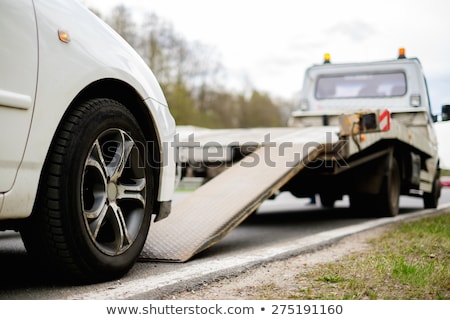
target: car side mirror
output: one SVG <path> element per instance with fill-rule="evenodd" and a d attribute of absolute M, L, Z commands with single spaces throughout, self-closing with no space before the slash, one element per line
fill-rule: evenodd
<path fill-rule="evenodd" d="M 442 121 L 449 121 L 450 119 L 450 105 L 443 105 L 442 108 Z"/>

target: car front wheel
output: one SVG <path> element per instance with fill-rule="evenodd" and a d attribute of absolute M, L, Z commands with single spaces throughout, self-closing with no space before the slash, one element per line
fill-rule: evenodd
<path fill-rule="evenodd" d="M 121 104 L 116 101 L 107 99 L 95 99 L 82 104 L 73 110 L 63 121 L 55 136 L 44 168 L 34 212 L 21 231 L 23 240 L 28 251 L 43 263 L 46 269 L 56 271 L 65 278 L 94 282 L 109 280 L 122 276 L 131 268 L 139 255 L 147 237 L 153 205 L 154 182 L 151 166 L 147 163 L 146 142 L 144 136 L 132 114 Z"/>

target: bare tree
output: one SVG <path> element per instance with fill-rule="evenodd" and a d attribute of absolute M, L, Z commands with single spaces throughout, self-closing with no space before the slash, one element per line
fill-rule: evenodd
<path fill-rule="evenodd" d="M 239 127 L 276 126 L 281 124 L 280 108 L 273 102 L 267 94 L 262 94 L 252 88 L 242 88 L 246 93 L 233 93 L 224 89 L 223 81 L 226 72 L 222 65 L 218 54 L 213 48 L 198 42 L 189 42 L 181 34 L 177 33 L 172 24 L 152 13 L 145 16 L 142 25 L 137 26 L 134 22 L 131 11 L 122 4 L 113 9 L 107 22 L 139 52 L 155 74 L 162 87 L 172 112 L 178 124 L 188 124 L 209 127 Z"/>
<path fill-rule="evenodd" d="M 118 5 L 112 9 L 110 16 L 105 21 L 118 33 L 132 46 L 135 48 L 137 47 L 137 42 L 138 42 L 136 30 L 136 25 L 134 22 L 132 13 L 126 6 L 122 5 Z"/>

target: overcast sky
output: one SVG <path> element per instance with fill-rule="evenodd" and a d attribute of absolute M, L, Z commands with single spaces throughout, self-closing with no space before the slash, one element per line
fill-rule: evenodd
<path fill-rule="evenodd" d="M 301 88 L 304 70 L 312 64 L 321 63 L 324 52 L 330 52 L 332 62 L 347 62 L 395 59 L 399 47 L 405 47 L 407 56 L 420 58 L 427 77 L 432 98 L 433 109 L 437 112 L 444 103 L 450 104 L 450 0 L 382 0 L 374 1 L 352 0 L 321 0 L 317 1 L 289 0 L 229 0 L 225 1 L 199 0 L 80 0 L 91 7 L 107 15 L 115 5 L 124 4 L 135 12 L 138 18 L 141 13 L 154 13 L 172 23 L 175 30 L 184 36 L 187 41 L 198 41 L 215 49 L 221 55 L 221 60 L 229 75 L 230 82 L 236 86 L 250 84 L 257 89 L 275 96 L 292 99 Z"/>

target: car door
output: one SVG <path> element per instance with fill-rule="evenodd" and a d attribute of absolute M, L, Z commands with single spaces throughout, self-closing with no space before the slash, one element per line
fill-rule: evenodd
<path fill-rule="evenodd" d="M 38 55 L 37 34 L 35 14 L 32 0 L 1 0 L 0 5 L 0 192 L 5 192 L 11 189 L 24 153 L 32 117 L 35 97 L 38 68 Z"/>

